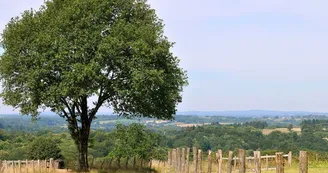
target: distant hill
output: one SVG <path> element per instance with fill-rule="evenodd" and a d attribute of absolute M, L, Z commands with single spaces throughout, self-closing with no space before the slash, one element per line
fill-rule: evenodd
<path fill-rule="evenodd" d="M 299 111 L 284 111 L 264 110 L 247 110 L 245 111 L 193 111 L 177 112 L 177 115 L 184 115 L 205 116 L 219 116 L 240 117 L 272 117 L 276 116 L 280 117 L 287 116 L 297 116 L 318 115 L 327 115 L 328 117 L 328 113 L 320 112 Z M 41 117 L 57 116 L 55 113 L 49 112 L 41 112 Z M 13 117 L 20 116 L 19 114 L 0 114 L 0 117 Z M 100 112 L 96 114 L 99 115 L 115 115 L 111 112 Z"/>
<path fill-rule="evenodd" d="M 328 115 L 328 113 L 313 112 L 301 111 L 280 111 L 262 110 L 249 110 L 245 111 L 193 111 L 181 112 L 177 112 L 178 115 L 186 115 L 205 116 L 226 116 L 245 117 L 252 117 L 257 116 L 255 117 L 261 116 L 259 117 L 268 116 L 266 117 L 274 116 L 280 116 L 278 117 L 287 116 L 297 116 L 316 115 Z"/>

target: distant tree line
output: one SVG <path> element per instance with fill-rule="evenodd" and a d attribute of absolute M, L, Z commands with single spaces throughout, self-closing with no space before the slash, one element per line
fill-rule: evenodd
<path fill-rule="evenodd" d="M 302 133 L 298 134 L 292 131 L 287 133 L 283 133 L 279 131 L 274 131 L 268 135 L 264 135 L 261 129 L 267 124 L 258 122 L 251 122 L 247 123 L 230 125 L 211 125 L 185 128 L 179 131 L 169 131 L 166 135 L 167 139 L 167 146 L 171 148 L 182 147 L 198 147 L 204 151 L 221 149 L 225 151 L 241 148 L 252 151 L 255 150 L 260 150 L 273 153 L 276 151 L 282 151 L 286 152 L 290 151 L 297 152 L 300 150 L 305 150 L 323 152 L 328 152 L 328 141 L 324 138 L 328 136 L 328 133 L 323 131 L 314 132 L 309 130 L 304 130 L 309 126 L 303 127 Z"/>
<path fill-rule="evenodd" d="M 268 123 L 264 121 L 249 121 L 251 122 L 237 123 L 233 124 L 234 127 L 242 127 L 240 126 L 247 127 L 253 127 L 259 129 L 263 129 L 267 127 L 268 127 Z"/>
<path fill-rule="evenodd" d="M 267 127 L 266 122 L 254 121 L 246 123 L 238 123 L 231 125 L 216 125 L 216 124 L 178 129 L 169 126 L 165 129 L 159 128 L 156 132 L 143 125 L 139 124 L 124 125 L 120 124 L 116 126 L 114 130 L 108 132 L 101 130 L 96 130 L 91 133 L 89 145 L 89 154 L 91 159 L 94 158 L 108 161 L 108 163 L 121 167 L 132 166 L 139 166 L 147 162 L 152 159 L 163 160 L 167 160 L 167 152 L 170 148 L 185 147 L 198 147 L 204 151 L 222 149 L 223 151 L 234 150 L 241 148 L 245 149 L 250 153 L 255 150 L 260 150 L 266 154 L 273 154 L 277 151 L 287 152 L 292 151 L 297 154 L 299 150 L 304 150 L 323 153 L 323 155 L 328 155 L 328 134 L 326 125 L 328 121 L 318 120 L 306 120 L 301 123 L 302 130 L 301 134 L 292 131 L 284 133 L 278 131 L 274 131 L 266 136 L 262 132 L 262 128 Z M 76 160 L 78 153 L 73 141 L 67 132 L 58 133 L 54 133 L 47 131 L 39 131 L 38 133 L 8 132 L 0 129 L 0 160 L 17 160 L 34 159 L 61 158 L 65 159 L 66 164 L 71 168 L 77 167 L 78 164 Z"/>

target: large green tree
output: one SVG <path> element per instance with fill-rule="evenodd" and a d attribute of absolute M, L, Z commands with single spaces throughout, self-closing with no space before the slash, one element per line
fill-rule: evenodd
<path fill-rule="evenodd" d="M 3 91 L 1 95 L 5 104 L 19 108 L 20 113 L 37 117 L 40 109 L 49 108 L 67 120 L 70 132 L 75 142 L 79 152 L 79 166 L 81 171 L 88 171 L 88 142 L 90 130 L 90 125 L 100 107 L 105 106 L 112 108 L 118 114 L 124 116 L 143 116 L 164 119 L 172 119 L 176 111 L 176 106 L 181 100 L 181 92 L 187 81 L 186 73 L 179 66 L 179 60 L 169 51 L 173 44 L 163 34 L 163 24 L 145 0 L 49 0 L 38 10 L 25 11 L 20 17 L 15 17 L 7 24 L 2 36 L 2 45 L 4 49 L 4 53 L 0 60 L 0 77 L 3 82 Z"/>

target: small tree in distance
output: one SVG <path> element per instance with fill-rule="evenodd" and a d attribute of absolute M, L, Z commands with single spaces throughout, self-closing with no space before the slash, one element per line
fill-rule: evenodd
<path fill-rule="evenodd" d="M 163 34 L 163 23 L 156 15 L 154 10 L 143 0 L 49 0 L 37 11 L 33 10 L 25 11 L 22 16 L 13 18 L 7 25 L 2 36 L 3 55 L 0 59 L 0 78 L 3 82 L 3 90 L 1 95 L 5 104 L 18 108 L 22 114 L 37 117 L 40 109 L 50 108 L 54 112 L 67 120 L 70 132 L 79 152 L 79 171 L 88 171 L 88 143 L 91 123 L 100 107 L 105 106 L 112 108 L 118 115 L 130 117 L 141 116 L 163 119 L 172 119 L 176 111 L 176 106 L 181 100 L 181 93 L 183 88 L 187 83 L 187 75 L 179 66 L 179 59 L 171 54 L 170 49 L 173 45 Z"/>
<path fill-rule="evenodd" d="M 292 124 L 288 124 L 287 128 L 290 132 L 293 128 L 293 125 Z"/>

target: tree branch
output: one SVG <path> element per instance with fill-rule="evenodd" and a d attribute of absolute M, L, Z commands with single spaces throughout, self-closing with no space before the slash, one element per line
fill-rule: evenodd
<path fill-rule="evenodd" d="M 75 112 L 73 112 L 71 107 L 68 102 L 67 102 L 65 98 L 62 98 L 60 99 L 62 103 L 66 106 L 69 111 L 69 113 L 73 116 L 74 113 L 75 115 Z"/>
<path fill-rule="evenodd" d="M 77 104 L 79 103 L 74 102 L 74 106 L 75 106 L 79 114 L 81 114 L 81 110 L 79 105 Z"/>
<path fill-rule="evenodd" d="M 110 98 L 109 96 L 105 95 L 102 93 L 103 94 L 99 95 L 98 100 L 96 103 L 94 108 L 90 109 L 89 114 L 89 121 L 92 121 L 94 118 L 100 107 L 103 105 L 104 101 L 105 101 Z M 101 92 L 103 92 L 102 90 Z"/>
<path fill-rule="evenodd" d="M 71 121 L 71 117 L 69 117 L 68 113 L 64 110 L 66 109 L 62 109 L 62 113 L 63 111 L 64 117 L 68 120 L 66 121 Z"/>

